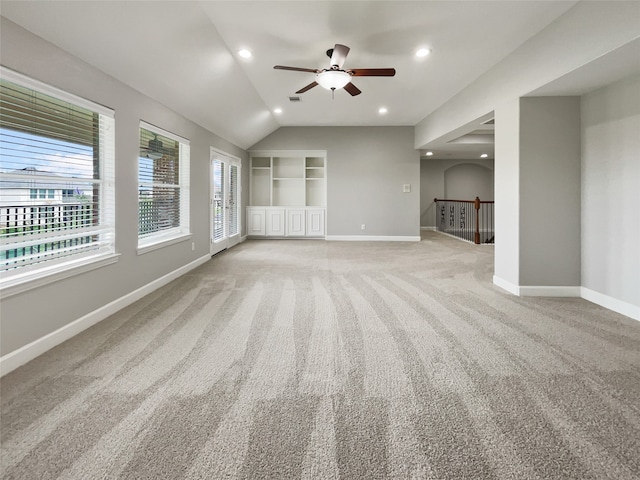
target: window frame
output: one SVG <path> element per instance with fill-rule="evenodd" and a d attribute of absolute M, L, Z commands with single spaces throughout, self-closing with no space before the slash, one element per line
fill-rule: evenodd
<path fill-rule="evenodd" d="M 111 264 L 117 262 L 119 255 L 115 250 L 115 113 L 112 109 L 34 79 L 0 65 L 0 75 L 3 80 L 91 111 L 99 115 L 100 127 L 98 139 L 101 146 L 99 153 L 99 178 L 91 180 L 99 189 L 98 205 L 99 209 L 100 245 L 94 250 L 77 253 L 67 256 L 57 257 L 41 262 L 18 267 L 12 270 L 4 271 L 0 277 L 0 298 L 4 298 Z M 35 186 L 37 199 L 40 199 L 40 188 Z"/>
<path fill-rule="evenodd" d="M 192 239 L 192 233 L 190 229 L 190 140 L 141 120 L 139 126 L 139 146 L 142 128 L 143 129 L 179 142 L 178 166 L 179 172 L 178 186 L 180 194 L 180 203 L 179 207 L 180 225 L 176 227 L 161 230 L 141 237 L 139 232 L 140 226 L 139 204 L 140 198 L 139 192 L 141 183 L 139 177 L 137 182 L 138 192 L 138 237 L 137 254 L 141 255 L 171 245 Z M 138 173 L 140 165 L 140 154 L 138 154 Z"/>

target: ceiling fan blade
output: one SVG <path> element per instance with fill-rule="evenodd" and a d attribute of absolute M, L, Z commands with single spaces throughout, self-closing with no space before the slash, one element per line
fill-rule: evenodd
<path fill-rule="evenodd" d="M 347 55 L 350 50 L 350 48 L 344 45 L 336 44 L 332 51 L 330 63 L 331 67 L 337 66 L 338 69 L 341 69 L 345 61 Z"/>
<path fill-rule="evenodd" d="M 355 96 L 360 94 L 362 92 L 352 83 L 350 82 L 343 87 L 350 95 Z"/>
<path fill-rule="evenodd" d="M 394 68 L 364 68 L 362 69 L 353 69 L 347 71 L 353 76 L 394 76 L 396 72 Z"/>
<path fill-rule="evenodd" d="M 276 69 L 294 71 L 306 72 L 313 73 L 318 73 L 322 70 L 315 69 L 296 67 L 294 67 L 277 65 L 272 68 Z"/>
<path fill-rule="evenodd" d="M 305 92 L 318 85 L 318 83 L 314 81 L 315 82 L 313 82 L 299 90 L 294 93 L 299 94 L 300 94 Z"/>

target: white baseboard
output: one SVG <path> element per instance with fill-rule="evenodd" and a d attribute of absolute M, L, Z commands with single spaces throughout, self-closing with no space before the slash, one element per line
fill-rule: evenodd
<path fill-rule="evenodd" d="M 332 241 L 388 241 L 411 242 L 417 242 L 421 241 L 420 236 L 375 236 L 353 235 L 328 235 L 325 240 Z"/>
<path fill-rule="evenodd" d="M 440 231 L 434 228 L 434 231 L 438 232 L 439 234 L 449 236 L 447 237 L 453 238 L 459 241 L 462 241 L 468 244 L 475 245 L 474 241 L 468 240 L 452 234 L 442 231 Z M 481 242 L 478 246 L 494 246 L 494 244 L 492 243 L 485 243 Z"/>
<path fill-rule="evenodd" d="M 595 291 L 585 287 L 581 287 L 581 292 L 580 296 L 584 299 L 608 309 L 629 317 L 636 320 L 640 321 L 640 307 L 620 300 Z"/>
<path fill-rule="evenodd" d="M 635 320 L 640 321 L 640 307 L 592 290 L 582 286 L 519 286 L 493 275 L 493 284 L 516 296 L 535 296 L 558 297 L 579 297 L 608 309 L 626 316 Z"/>
<path fill-rule="evenodd" d="M 210 260 L 212 256 L 208 254 L 163 276 L 140 288 L 123 296 L 72 322 L 20 348 L 0 357 L 0 376 L 3 376 L 30 361 L 54 347 L 69 339 L 143 297 Z"/>
<path fill-rule="evenodd" d="M 423 230 L 432 231 L 436 231 L 436 227 L 434 226 L 421 226 L 420 229 Z"/>
<path fill-rule="evenodd" d="M 577 286 L 522 286 L 514 284 L 494 275 L 493 278 L 493 284 L 516 296 L 535 296 L 558 297 L 580 297 L 580 291 L 581 287 Z"/>
<path fill-rule="evenodd" d="M 519 296 L 520 294 L 520 287 L 494 275 L 493 278 L 493 284 L 514 295 Z"/>
<path fill-rule="evenodd" d="M 519 286 L 519 296 L 544 297 L 580 297 L 580 286 Z"/>

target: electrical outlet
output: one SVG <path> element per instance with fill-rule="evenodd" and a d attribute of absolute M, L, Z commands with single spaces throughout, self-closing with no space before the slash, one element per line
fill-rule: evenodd
<path fill-rule="evenodd" d="M 366 227 L 365 224 L 361 224 L 361 230 L 365 230 Z"/>
<path fill-rule="evenodd" d="M 191 248 L 193 252 L 194 250 L 195 252 L 195 242 L 192 242 Z"/>
<path fill-rule="evenodd" d="M 411 191 L 411 185 L 409 184 L 404 184 L 403 187 L 403 192 L 406 193 L 410 193 Z"/>

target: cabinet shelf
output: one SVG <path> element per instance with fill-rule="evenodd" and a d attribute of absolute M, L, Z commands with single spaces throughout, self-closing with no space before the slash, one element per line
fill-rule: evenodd
<path fill-rule="evenodd" d="M 315 167 L 320 168 L 324 168 L 325 162 L 325 158 L 323 157 L 307 156 L 309 157 L 305 157 L 305 165 L 307 168 L 311 168 Z"/>
<path fill-rule="evenodd" d="M 326 206 L 326 151 L 255 151 L 250 153 L 251 159 L 250 204 L 254 206 L 302 207 L 306 206 L 321 207 Z"/>
<path fill-rule="evenodd" d="M 250 205 L 247 212 L 247 231 L 251 236 L 292 237 L 324 237 L 326 217 L 326 151 L 252 151 L 251 156 Z"/>

